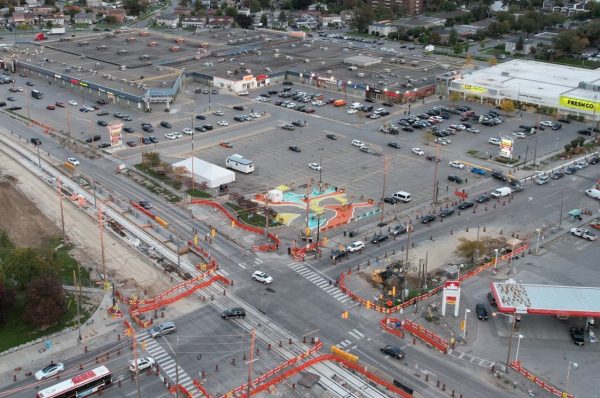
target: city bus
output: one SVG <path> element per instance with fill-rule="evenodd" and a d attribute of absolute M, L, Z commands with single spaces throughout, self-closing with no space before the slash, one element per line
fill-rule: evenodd
<path fill-rule="evenodd" d="M 83 373 L 44 389 L 40 391 L 36 394 L 36 398 L 72 398 L 88 396 L 93 394 L 110 386 L 112 382 L 112 374 L 106 366 L 102 366 L 89 370 Z"/>

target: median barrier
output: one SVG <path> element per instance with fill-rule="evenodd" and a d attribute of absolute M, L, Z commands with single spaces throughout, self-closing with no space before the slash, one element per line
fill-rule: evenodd
<path fill-rule="evenodd" d="M 539 386 L 541 388 L 547 391 L 556 396 L 563 398 L 574 398 L 574 394 L 572 394 L 557 388 L 530 372 L 522 366 L 520 361 L 514 361 L 510 363 L 510 368 L 512 368 L 532 382 Z"/>
<path fill-rule="evenodd" d="M 429 344 L 443 353 L 446 354 L 448 350 L 448 343 L 443 339 L 436 334 L 428 330 L 415 322 L 406 319 L 401 321 L 401 325 L 404 330 L 416 337 L 420 339 Z"/>

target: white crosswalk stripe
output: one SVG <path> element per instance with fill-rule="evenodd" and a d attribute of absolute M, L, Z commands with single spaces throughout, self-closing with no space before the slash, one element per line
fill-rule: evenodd
<path fill-rule="evenodd" d="M 242 269 L 246 269 L 246 266 L 240 263 L 238 263 L 238 267 L 239 265 Z"/>
<path fill-rule="evenodd" d="M 353 332 L 359 335 L 360 338 L 364 337 L 364 334 L 363 334 L 359 331 L 357 329 L 353 329 Z"/>
<path fill-rule="evenodd" d="M 349 297 L 338 288 L 332 285 L 332 281 L 329 280 L 321 274 L 313 271 L 305 265 L 307 263 L 301 263 L 291 262 L 286 265 L 291 269 L 306 279 L 314 284 L 322 290 L 332 296 L 336 299 L 342 303 L 349 301 Z"/>
<path fill-rule="evenodd" d="M 216 272 L 219 274 L 222 274 L 222 276 L 228 276 L 229 274 L 228 272 L 222 269 L 220 269 Z"/>
<path fill-rule="evenodd" d="M 356 333 L 354 329 L 353 331 L 348 331 L 348 333 L 354 337 L 354 338 L 359 339 L 362 337 Z"/>
<path fill-rule="evenodd" d="M 263 262 L 261 259 L 257 258 L 255 258 L 254 261 L 256 264 L 262 264 Z"/>

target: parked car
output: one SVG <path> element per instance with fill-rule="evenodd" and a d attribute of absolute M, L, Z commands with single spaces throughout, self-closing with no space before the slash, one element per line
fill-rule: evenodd
<path fill-rule="evenodd" d="M 405 225 L 399 224 L 398 224 L 391 229 L 390 232 L 391 235 L 396 236 L 403 234 L 407 232 L 407 228 Z"/>
<path fill-rule="evenodd" d="M 447 177 L 448 181 L 453 182 L 458 184 L 462 184 L 464 181 L 462 177 L 455 175 L 450 175 Z"/>
<path fill-rule="evenodd" d="M 172 128 L 172 127 L 171 123 L 170 123 L 166 121 L 161 121 L 160 124 L 161 127 L 168 128 Z"/>
<path fill-rule="evenodd" d="M 412 153 L 413 153 L 419 156 L 423 156 L 424 155 L 424 151 L 417 147 L 413 148 L 412 149 Z"/>
<path fill-rule="evenodd" d="M 456 168 L 462 169 L 466 167 L 465 166 L 464 164 L 460 162 L 455 160 L 456 161 L 453 161 L 449 162 L 449 166 Z"/>
<path fill-rule="evenodd" d="M 452 208 L 445 208 L 447 209 L 442 209 L 440 212 L 440 216 L 441 218 L 445 218 L 450 216 L 454 214 L 455 212 L 456 211 Z"/>
<path fill-rule="evenodd" d="M 572 342 L 576 345 L 583 346 L 585 343 L 584 334 L 584 330 L 581 328 L 575 327 L 571 327 L 569 331 Z"/>
<path fill-rule="evenodd" d="M 348 254 L 348 252 L 344 250 L 335 249 L 331 252 L 330 257 L 330 259 L 334 261 L 335 261 L 342 258 L 347 256 Z"/>
<path fill-rule="evenodd" d="M 347 246 L 346 250 L 350 253 L 353 253 L 361 250 L 364 249 L 365 245 L 366 244 L 362 241 L 358 240 L 358 241 L 353 242 Z"/>
<path fill-rule="evenodd" d="M 463 201 L 456 207 L 460 210 L 464 210 L 474 206 L 474 203 L 470 201 Z"/>
<path fill-rule="evenodd" d="M 388 236 L 384 234 L 375 234 L 372 239 L 371 242 L 371 243 L 376 244 L 378 244 L 387 240 L 388 238 Z"/>
<path fill-rule="evenodd" d="M 224 310 L 220 316 L 224 319 L 241 318 L 245 318 L 246 314 L 244 309 L 240 307 L 232 307 L 234 308 L 229 308 Z"/>
<path fill-rule="evenodd" d="M 292 151 L 297 152 L 301 152 L 301 150 L 299 146 L 295 145 L 290 145 L 288 148 Z"/>
<path fill-rule="evenodd" d="M 597 235 L 594 233 L 589 231 L 589 230 L 582 228 L 572 228 L 570 231 L 572 235 L 591 241 L 595 241 L 597 239 Z"/>
<path fill-rule="evenodd" d="M 471 169 L 471 172 L 478 175 L 485 175 L 486 173 L 486 171 L 480 168 L 477 168 L 475 167 Z"/>
<path fill-rule="evenodd" d="M 394 205 L 400 202 L 399 201 L 399 200 L 393 197 L 387 197 L 383 199 L 384 203 L 388 203 L 389 204 Z"/>
<path fill-rule="evenodd" d="M 436 216 L 432 214 L 428 215 L 426 215 L 421 218 L 421 223 L 426 224 L 428 224 L 436 220 Z"/>
<path fill-rule="evenodd" d="M 36 372 L 34 376 L 36 380 L 40 381 L 45 379 L 48 378 L 53 377 L 64 371 L 64 364 L 60 362 L 56 363 L 53 363 Z"/>
<path fill-rule="evenodd" d="M 331 140 L 337 140 L 337 136 L 334 134 L 327 134 L 326 137 L 327 138 Z"/>
<path fill-rule="evenodd" d="M 490 200 L 490 195 L 486 193 L 485 193 L 478 196 L 477 195 L 476 202 L 478 203 L 482 203 L 486 202 Z"/>

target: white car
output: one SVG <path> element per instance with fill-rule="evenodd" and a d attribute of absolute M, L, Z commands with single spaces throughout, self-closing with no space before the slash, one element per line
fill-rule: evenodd
<path fill-rule="evenodd" d="M 227 126 L 230 124 L 226 121 L 222 120 L 221 122 L 220 120 L 217 124 L 220 126 Z"/>
<path fill-rule="evenodd" d="M 426 153 L 424 151 L 417 147 L 414 148 L 412 148 L 412 152 L 417 155 L 422 156 Z"/>
<path fill-rule="evenodd" d="M 55 376 L 64 371 L 64 364 L 59 362 L 60 363 L 57 363 L 51 364 L 47 366 L 35 373 L 35 379 L 39 381 Z"/>
<path fill-rule="evenodd" d="M 165 138 L 166 138 L 170 140 L 175 140 L 177 139 L 177 135 L 174 133 L 167 133 L 166 135 L 165 133 Z"/>
<path fill-rule="evenodd" d="M 217 110 L 213 112 L 213 115 L 218 116 L 223 116 L 224 113 L 220 110 Z"/>
<path fill-rule="evenodd" d="M 249 114 L 249 116 L 256 119 L 256 118 L 260 118 L 261 117 L 260 113 L 254 112 L 253 112 Z"/>
<path fill-rule="evenodd" d="M 308 167 L 314 170 L 321 171 L 322 169 L 320 164 L 316 163 L 310 163 L 309 162 Z"/>
<path fill-rule="evenodd" d="M 580 160 L 575 163 L 574 162 L 575 169 L 576 167 L 579 171 L 580 170 L 584 168 L 587 167 L 588 164 L 587 163 L 585 160 Z"/>
<path fill-rule="evenodd" d="M 546 127 L 551 127 L 555 124 L 554 123 L 553 121 L 546 120 L 541 122 L 540 121 L 540 125 Z"/>
<path fill-rule="evenodd" d="M 462 169 L 465 168 L 465 165 L 462 163 L 458 161 L 454 160 L 454 161 L 449 162 L 449 166 L 456 168 Z"/>
<path fill-rule="evenodd" d="M 463 124 L 460 124 L 456 125 L 450 125 L 449 128 L 459 131 L 466 130 L 466 126 L 462 125 Z"/>
<path fill-rule="evenodd" d="M 498 138 L 494 137 L 490 137 L 488 140 L 488 143 L 495 145 L 499 145 L 501 144 L 501 140 Z"/>
<path fill-rule="evenodd" d="M 352 140 L 352 145 L 360 148 L 366 147 L 366 146 L 362 141 L 358 140 Z"/>
<path fill-rule="evenodd" d="M 592 241 L 594 241 L 597 239 L 597 235 L 583 228 L 573 228 L 570 230 L 571 234 L 572 234 L 578 237 Z"/>
<path fill-rule="evenodd" d="M 252 275 L 252 279 L 259 282 L 267 284 L 269 284 L 273 282 L 273 277 L 268 274 L 264 272 L 256 270 Z"/>
<path fill-rule="evenodd" d="M 526 134 L 523 132 L 515 132 L 514 131 L 513 136 L 517 138 L 522 139 L 526 138 Z"/>
<path fill-rule="evenodd" d="M 293 102 L 288 103 L 286 106 L 289 110 L 290 109 L 296 107 L 296 104 Z"/>
<path fill-rule="evenodd" d="M 73 100 L 69 100 L 68 103 L 73 106 L 77 106 L 78 105 L 77 101 Z"/>
<path fill-rule="evenodd" d="M 364 242 L 359 240 L 360 241 L 356 241 L 347 246 L 347 251 L 351 253 L 356 252 L 364 248 L 365 246 Z"/>
<path fill-rule="evenodd" d="M 241 91 L 237 94 L 240 96 L 245 96 L 249 95 L 249 92 L 247 91 Z"/>
<path fill-rule="evenodd" d="M 67 159 L 68 163 L 69 163 L 74 166 L 76 166 L 80 165 L 79 159 L 78 161 L 76 158 L 71 157 Z"/>
<path fill-rule="evenodd" d="M 182 130 L 184 134 L 189 135 L 193 135 L 193 130 L 190 128 L 185 128 Z"/>
<path fill-rule="evenodd" d="M 358 112 L 358 110 L 354 108 L 351 108 L 347 110 L 347 113 L 350 114 L 354 114 Z"/>
<path fill-rule="evenodd" d="M 141 372 L 149 368 L 151 368 L 155 366 L 155 361 L 153 358 L 149 357 L 142 357 L 135 360 L 130 361 L 129 364 L 129 370 L 132 372 L 136 372 L 136 362 L 137 364 L 137 372 Z"/>
<path fill-rule="evenodd" d="M 447 145 L 451 143 L 451 140 L 447 139 L 443 137 L 439 137 L 434 140 L 435 143 L 439 143 L 441 145 Z"/>
<path fill-rule="evenodd" d="M 476 134 L 480 133 L 480 130 L 477 128 L 468 128 L 466 131 L 470 133 L 472 133 Z"/>
<path fill-rule="evenodd" d="M 372 119 L 377 119 L 381 117 L 381 115 L 377 113 L 374 113 L 370 115 L 369 118 Z"/>

